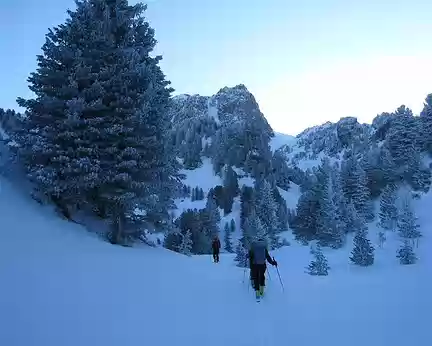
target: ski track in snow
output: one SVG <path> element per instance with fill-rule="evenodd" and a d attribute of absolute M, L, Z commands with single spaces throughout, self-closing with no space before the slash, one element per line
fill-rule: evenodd
<path fill-rule="evenodd" d="M 126 248 L 111 245 L 101 241 L 75 224 L 58 219 L 51 211 L 17 192 L 7 181 L 0 180 L 1 239 L 0 246 L 0 345 L 14 346 L 159 345 L 211 346 L 215 345 L 256 346 L 267 345 L 398 346 L 407 345 L 430 346 L 431 277 L 429 272 L 432 264 L 427 226 L 430 220 L 431 193 L 416 203 L 416 209 L 424 235 L 417 250 L 420 262 L 411 266 L 400 266 L 395 258 L 396 236 L 391 233 L 384 249 L 376 249 L 376 264 L 369 268 L 352 267 L 348 262 L 351 244 L 340 250 L 325 250 L 331 267 L 328 277 L 312 277 L 303 273 L 311 258 L 309 248 L 295 244 L 271 253 L 277 258 L 285 289 L 283 294 L 275 268 L 269 266 L 266 295 L 260 303 L 255 302 L 254 294 L 248 283 L 248 271 L 243 284 L 244 269 L 233 266 L 233 255 L 221 254 L 221 263 L 213 264 L 210 256 L 187 257 L 163 249 L 146 247 Z M 373 243 L 375 230 L 372 226 L 370 233 Z"/>

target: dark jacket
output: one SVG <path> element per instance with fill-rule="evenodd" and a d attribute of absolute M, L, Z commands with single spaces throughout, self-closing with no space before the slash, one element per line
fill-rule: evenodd
<path fill-rule="evenodd" d="M 219 239 L 214 239 L 212 242 L 212 247 L 213 251 L 217 251 L 216 252 L 220 250 L 221 244 Z"/>
<path fill-rule="evenodd" d="M 248 254 L 249 260 L 249 266 L 251 269 L 254 263 L 254 256 L 253 251 L 254 250 L 250 249 Z M 266 247 L 265 252 L 266 260 L 272 265 L 276 265 L 277 262 L 273 260 L 270 256 L 267 248 Z"/>

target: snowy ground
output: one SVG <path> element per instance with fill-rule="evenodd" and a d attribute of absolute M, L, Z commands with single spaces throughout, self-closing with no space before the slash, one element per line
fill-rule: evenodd
<path fill-rule="evenodd" d="M 286 288 L 283 293 L 274 267 L 270 269 L 267 294 L 262 303 L 255 303 L 252 290 L 243 281 L 243 270 L 232 265 L 232 255 L 222 255 L 220 264 L 214 264 L 208 256 L 187 257 L 158 248 L 122 248 L 102 242 L 76 225 L 55 218 L 50 211 L 20 195 L 4 180 L 0 180 L 1 241 L 0 246 L 0 345 L 11 346 L 162 345 L 211 346 L 215 345 L 252 346 L 266 345 L 397 346 L 407 345 L 430 346 L 430 313 L 432 309 L 432 293 L 430 239 L 426 233 L 432 199 L 431 194 L 418 203 L 417 211 L 425 234 L 418 252 L 420 259 L 414 266 L 400 266 L 395 259 L 395 243 L 390 240 L 384 249 L 377 250 L 376 263 L 372 268 L 355 268 L 348 264 L 349 249 L 327 252 L 332 269 L 328 277 L 316 278 L 303 273 L 310 259 L 308 248 L 295 245 L 274 252 Z"/>
<path fill-rule="evenodd" d="M 275 151 L 284 145 L 295 146 L 297 142 L 297 138 L 294 136 L 289 135 L 276 132 L 274 137 L 271 139 L 270 144 L 271 151 L 273 152 Z"/>

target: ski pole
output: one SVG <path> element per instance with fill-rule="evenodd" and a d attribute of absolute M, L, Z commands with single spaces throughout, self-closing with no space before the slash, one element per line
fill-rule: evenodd
<path fill-rule="evenodd" d="M 284 292 L 284 288 L 280 274 L 278 268 L 278 266 L 276 266 L 277 272 L 279 277 L 280 283 L 282 287 L 282 291 Z"/>
<path fill-rule="evenodd" d="M 245 266 L 243 273 L 243 279 L 242 283 L 246 282 L 245 281 L 246 268 Z"/>

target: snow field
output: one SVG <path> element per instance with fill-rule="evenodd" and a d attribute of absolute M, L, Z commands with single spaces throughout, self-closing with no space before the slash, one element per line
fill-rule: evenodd
<path fill-rule="evenodd" d="M 2 219 L 0 250 L 0 275 L 2 279 L 0 301 L 0 345 L 48 346 L 67 345 L 191 345 L 341 345 L 429 345 L 429 316 L 432 308 L 429 247 L 423 245 L 418 249 L 420 261 L 412 266 L 399 266 L 390 245 L 377 251 L 376 264 L 369 268 L 357 268 L 348 264 L 349 246 L 345 250 L 325 251 L 332 268 L 328 277 L 311 277 L 303 272 L 310 260 L 309 248 L 294 244 L 274 252 L 285 287 L 283 294 L 275 269 L 269 265 L 266 296 L 262 302 L 256 303 L 246 279 L 243 284 L 243 269 L 233 266 L 233 255 L 223 254 L 219 264 L 212 263 L 211 256 L 196 256 L 189 258 L 163 249 L 146 247 L 124 248 L 102 242 L 76 225 L 57 219 L 51 211 L 16 193 L 8 183 L 2 181 L 0 200 Z M 428 196 L 418 206 L 420 217 L 425 218 L 428 201 L 432 198 Z"/>

